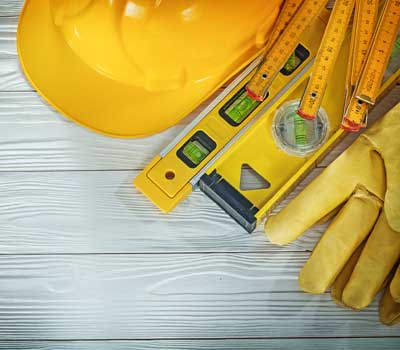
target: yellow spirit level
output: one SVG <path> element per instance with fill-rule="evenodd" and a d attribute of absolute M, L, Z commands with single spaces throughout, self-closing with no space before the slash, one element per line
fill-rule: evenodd
<path fill-rule="evenodd" d="M 255 119 L 261 118 L 268 109 L 298 86 L 306 78 L 319 44 L 326 24 L 324 20 L 320 18 L 311 25 L 311 30 L 304 34 L 300 43 L 295 50 L 296 61 L 291 67 L 284 67 L 269 89 L 269 96 L 263 101 L 255 101 L 246 95 L 246 86 L 258 67 L 260 59 L 256 60 L 251 64 L 208 106 L 188 125 L 176 139 L 153 160 L 135 180 L 135 185 L 164 212 L 170 211 L 185 197 L 190 193 L 201 177 L 206 171 L 232 144 L 238 136 L 246 132 Z"/>
<path fill-rule="evenodd" d="M 310 73 L 313 61 L 319 47 L 330 12 L 324 9 L 319 16 L 302 35 L 293 57 L 280 71 L 268 89 L 268 94 L 263 101 L 255 101 L 246 95 L 246 86 L 257 70 L 260 60 L 256 60 L 245 70 L 204 110 L 183 130 L 181 134 L 156 157 L 138 176 L 134 182 L 137 188 L 164 212 L 170 211 L 197 186 L 249 232 L 253 231 L 257 224 L 274 206 L 315 164 L 341 137 L 345 133 L 340 127 L 343 112 L 345 80 L 350 39 L 346 37 L 337 61 L 334 78 L 330 80 L 317 117 L 314 121 L 307 121 L 296 117 L 296 112 Z M 242 185 L 243 172 L 249 169 L 263 182 L 261 186 L 246 187 Z M 385 82 L 383 89 L 388 88 L 400 75 L 400 68 Z"/>

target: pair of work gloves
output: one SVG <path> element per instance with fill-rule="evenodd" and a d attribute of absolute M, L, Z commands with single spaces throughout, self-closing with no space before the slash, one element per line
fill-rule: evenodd
<path fill-rule="evenodd" d="M 340 305 L 360 310 L 368 306 L 380 290 L 386 288 L 380 302 L 380 319 L 382 323 L 389 325 L 400 323 L 400 133 L 400 103 L 363 134 L 344 152 L 296 198 L 278 214 L 269 218 L 265 227 L 267 235 L 272 243 L 283 245 L 291 242 L 299 237 L 306 230 L 324 219 L 334 217 L 326 231 L 321 237 L 307 262 L 299 273 L 299 285 L 303 291 L 315 294 L 323 293 L 330 288 L 333 300 Z"/>

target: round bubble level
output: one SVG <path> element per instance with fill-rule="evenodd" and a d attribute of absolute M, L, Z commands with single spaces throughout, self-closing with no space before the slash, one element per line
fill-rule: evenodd
<path fill-rule="evenodd" d="M 329 130 L 329 123 L 326 112 L 321 107 L 316 118 L 313 120 L 306 120 L 300 117 L 297 113 L 300 101 L 299 100 L 295 100 L 283 104 L 276 112 L 272 125 L 274 138 L 278 147 L 287 153 L 295 156 L 304 157 L 314 152 L 324 144 Z"/>

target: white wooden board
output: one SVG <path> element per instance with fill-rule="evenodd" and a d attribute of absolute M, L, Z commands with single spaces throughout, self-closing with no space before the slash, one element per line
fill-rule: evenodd
<path fill-rule="evenodd" d="M 23 4 L 23 0 L 2 0 L 0 3 L 0 17 L 13 16 L 18 16 L 19 14 Z"/>
<path fill-rule="evenodd" d="M 0 349 L 9 350 L 9 349 L 22 350 L 285 350 L 289 349 L 304 350 L 323 350 L 337 349 L 346 350 L 350 349 L 355 350 L 399 350 L 399 342 L 396 338 L 365 337 L 367 338 L 301 338 L 291 339 L 279 338 L 275 339 L 267 338 L 249 338 L 200 340 L 196 339 L 184 340 L 140 340 L 128 341 L 124 340 L 114 341 L 34 341 L 30 340 L 26 341 L 0 341 Z"/>
<path fill-rule="evenodd" d="M 377 301 L 368 309 L 359 313 L 336 307 L 330 300 L 329 294 L 311 296 L 298 291 L 297 274 L 326 225 L 315 227 L 294 244 L 281 248 L 269 244 L 261 226 L 252 236 L 245 233 L 223 212 L 200 192 L 195 192 L 170 215 L 163 215 L 131 185 L 132 178 L 189 122 L 193 115 L 167 131 L 149 138 L 130 140 L 113 139 L 101 136 L 79 127 L 62 117 L 38 97 L 24 78 L 18 63 L 15 37 L 18 17 L 23 0 L 0 0 L 0 349 L 64 350 L 181 349 L 349 349 L 400 349 L 400 329 L 381 326 L 378 322 Z M 275 212 L 291 199 L 330 162 L 351 143 L 351 138 L 336 148 Z M 399 100 L 399 89 L 385 105 L 385 110 Z"/>
<path fill-rule="evenodd" d="M 59 115 L 33 92 L 2 92 L 0 96 L 0 126 L 1 130 L 0 145 L 0 171 L 30 171 L 45 170 L 49 171 L 62 170 L 108 170 L 141 169 L 183 128 L 179 125 L 157 135 L 141 139 L 116 139 L 102 136 L 78 126 Z"/>
<path fill-rule="evenodd" d="M 308 253 L 269 252 L 265 254 L 180 254 L 72 255 L 0 256 L 0 333 L 4 339 L 130 339 L 277 337 L 283 337 L 398 336 L 398 329 L 379 325 L 376 302 L 366 310 L 357 313 L 334 305 L 329 294 L 315 296 L 307 295 L 298 290 L 296 277 L 299 268 L 306 260 Z"/>
<path fill-rule="evenodd" d="M 248 234 L 214 203 L 200 191 L 196 191 L 170 214 L 163 214 L 132 186 L 132 180 L 137 173 L 132 171 L 75 171 L 71 172 L 0 172 L 0 241 L 1 253 L 90 253 L 185 252 L 245 251 L 278 251 L 283 249 L 269 244 L 261 226 L 252 235 Z M 311 249 L 323 226 L 284 249 L 291 250 Z M 303 185 L 298 187 L 288 200 L 292 198 L 302 189 Z"/>

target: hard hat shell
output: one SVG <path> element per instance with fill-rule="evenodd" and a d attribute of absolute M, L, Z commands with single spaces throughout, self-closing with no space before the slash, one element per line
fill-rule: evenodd
<path fill-rule="evenodd" d="M 65 115 L 80 124 L 100 133 L 118 137 L 137 137 L 160 131 L 178 122 L 229 78 L 260 53 L 278 13 L 281 0 L 99 0 L 26 0 L 19 22 L 17 44 L 21 65 L 30 82 L 51 105 Z"/>

